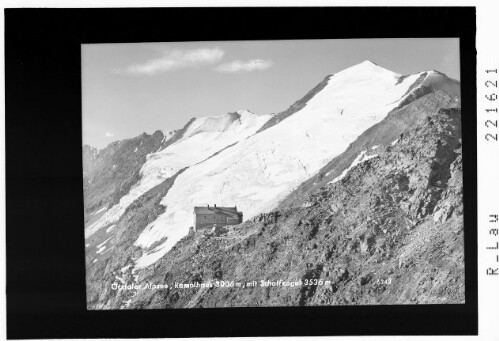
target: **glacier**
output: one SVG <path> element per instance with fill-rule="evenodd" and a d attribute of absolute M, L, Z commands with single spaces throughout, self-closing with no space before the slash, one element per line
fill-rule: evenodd
<path fill-rule="evenodd" d="M 194 119 L 187 125 L 187 129 L 179 140 L 164 149 L 148 155 L 145 163 L 140 170 L 140 179 L 137 184 L 133 186 L 129 192 L 120 199 L 119 203 L 110 208 L 96 221 L 85 229 L 85 238 L 88 238 L 101 228 L 117 222 L 124 213 L 127 207 L 145 193 L 176 173 L 183 168 L 193 165 L 206 159 L 227 146 L 253 135 L 272 115 L 257 115 L 247 110 L 241 110 L 234 113 L 230 113 L 216 117 L 205 117 Z M 164 137 L 162 142 L 166 142 L 174 136 L 174 131 L 163 131 Z"/>
<path fill-rule="evenodd" d="M 167 209 L 143 230 L 134 244 L 144 249 L 142 256 L 135 260 L 135 267 L 139 269 L 153 264 L 162 257 L 182 238 L 187 234 L 193 218 L 193 207 L 215 203 L 221 206 L 236 206 L 243 212 L 245 220 L 263 212 L 271 211 L 284 198 L 301 183 L 315 174 L 328 162 L 345 150 L 362 132 L 380 121 L 408 97 L 417 86 L 416 82 L 422 78 L 423 72 L 404 76 L 385 69 L 369 61 L 359 64 L 339 72 L 330 77 L 325 87 L 311 98 L 302 109 L 273 126 L 256 134 L 250 134 L 236 141 L 235 145 L 225 144 L 226 148 L 213 157 L 205 159 L 193 156 L 200 154 L 206 155 L 205 148 L 215 140 L 203 129 L 193 125 L 185 147 L 177 147 L 175 143 L 160 153 L 167 154 L 179 148 L 185 153 L 173 152 L 172 157 L 153 155 L 143 169 L 144 178 L 165 177 L 163 173 L 172 174 L 169 168 L 178 169 L 179 165 L 188 163 L 190 167 L 177 177 L 175 183 L 160 203 Z M 200 126 L 225 127 L 225 118 L 207 118 L 198 122 Z M 162 240 L 161 244 L 149 251 L 150 246 Z"/>

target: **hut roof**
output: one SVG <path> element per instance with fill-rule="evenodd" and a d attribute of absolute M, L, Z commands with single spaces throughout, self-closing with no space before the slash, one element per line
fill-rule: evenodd
<path fill-rule="evenodd" d="M 194 207 L 194 212 L 195 214 L 208 215 L 214 215 L 216 214 L 221 215 L 219 214 L 227 215 L 235 217 L 239 214 L 236 207 L 221 207 L 217 206 L 217 207 L 212 206 L 208 207 L 207 206 L 203 206 L 201 207 Z"/>

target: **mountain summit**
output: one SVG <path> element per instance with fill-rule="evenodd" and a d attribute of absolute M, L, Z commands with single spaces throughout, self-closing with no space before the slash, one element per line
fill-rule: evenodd
<path fill-rule="evenodd" d="M 255 128 L 258 128 L 270 117 L 266 115 L 257 115 L 247 110 L 238 110 L 240 111 L 224 114 L 226 115 L 217 116 L 196 118 L 192 120 L 182 138 L 188 138 L 198 133 L 219 132 L 226 132 L 230 130 L 241 132 Z"/>
<path fill-rule="evenodd" d="M 357 74 L 379 73 L 384 73 L 397 75 L 399 75 L 389 70 L 384 68 L 373 62 L 369 60 L 366 60 L 362 62 L 342 70 L 336 74 L 344 73 L 348 74 L 352 74 L 359 73 Z"/>

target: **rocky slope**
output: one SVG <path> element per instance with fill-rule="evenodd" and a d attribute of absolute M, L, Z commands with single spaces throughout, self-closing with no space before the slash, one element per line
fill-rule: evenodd
<path fill-rule="evenodd" d="M 157 131 L 153 135 L 143 134 L 134 138 L 118 141 L 112 143 L 102 150 L 98 150 L 87 145 L 83 146 L 83 164 L 84 196 L 86 222 L 93 217 L 91 213 L 118 203 L 120 198 L 127 193 L 130 189 L 139 179 L 139 172 L 146 159 L 147 155 L 159 149 L 174 134 Z"/>
<path fill-rule="evenodd" d="M 135 236 L 160 214 L 164 211 L 164 207 L 159 205 L 159 201 L 166 195 L 177 177 L 182 171 L 167 179 L 157 186 L 147 192 L 129 206 L 118 222 L 109 228 L 99 230 L 86 240 L 87 288 L 87 300 L 89 308 L 96 309 L 108 307 L 108 302 L 114 299 L 116 293 L 111 288 L 110 283 L 123 281 L 122 277 L 135 281 L 139 280 L 133 269 L 134 261 L 143 253 L 142 249 L 134 246 Z M 126 301 L 121 295 L 119 303 L 114 300 L 114 304 L 118 304 L 117 308 L 126 306 Z"/>
<path fill-rule="evenodd" d="M 363 151 L 362 158 L 354 151 L 355 166 L 348 162 L 339 169 L 330 164 L 320 171 L 320 181 L 316 178 L 287 198 L 275 211 L 259 215 L 243 224 L 212 233 L 197 233 L 183 238 L 167 255 L 151 266 L 133 272 L 130 266 L 119 273 L 108 271 L 117 258 L 110 256 L 98 268 L 106 274 L 89 300 L 89 307 L 111 309 L 207 307 L 371 304 L 464 303 L 464 267 L 462 202 L 461 114 L 457 97 L 446 92 L 429 94 L 386 117 L 374 130 L 384 136 L 381 141 L 376 139 L 377 134 L 360 136 L 351 146 Z M 169 284 L 168 289 L 111 290 L 111 283 L 120 282 L 143 284 Z M 217 281 L 243 283 L 243 287 L 209 287 L 175 288 L 175 283 L 214 283 Z M 299 282 L 296 286 L 261 286 L 260 280 Z M 253 280 L 257 281 L 257 286 L 245 285 Z M 134 215 L 150 211 L 139 209 Z M 123 268 L 133 263 L 123 261 Z M 397 125 L 400 130 L 390 133 Z"/>

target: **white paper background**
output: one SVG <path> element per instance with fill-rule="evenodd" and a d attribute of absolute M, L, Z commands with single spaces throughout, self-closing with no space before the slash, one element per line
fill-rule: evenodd
<path fill-rule="evenodd" d="M 157 7 L 180 6 L 184 7 L 215 6 L 416 6 L 477 6 L 477 76 L 478 108 L 477 112 L 478 156 L 478 243 L 479 257 L 478 261 L 479 293 L 479 336 L 410 337 L 311 337 L 291 338 L 297 340 L 367 340 L 374 341 L 390 339 L 421 340 L 431 339 L 444 340 L 499 340 L 499 276 L 487 276 L 485 272 L 488 267 L 498 265 L 495 261 L 495 254 L 485 247 L 494 245 L 499 238 L 491 238 L 488 231 L 491 227 L 488 214 L 499 214 L 499 142 L 487 142 L 484 137 L 486 133 L 499 133 L 499 129 L 485 128 L 485 119 L 499 119 L 499 114 L 493 113 L 485 114 L 485 109 L 497 107 L 499 100 L 492 102 L 485 99 L 485 94 L 493 94 L 493 89 L 484 87 L 485 80 L 495 80 L 499 78 L 486 77 L 485 69 L 494 69 L 499 67 L 499 0 L 392 0 L 341 0 L 336 1 L 312 0 L 308 1 L 292 0 L 212 0 L 208 1 L 192 0 L 182 1 L 138 0 L 102 0 L 98 1 L 70 0 L 30 0 L 0 1 L 3 8 L 15 7 Z M 5 225 L 5 162 L 4 79 L 2 66 L 0 81 L 1 86 L 0 97 L 2 104 L 0 108 L 1 115 L 0 126 L 0 221 L 1 227 L 0 236 L 0 289 L 0 339 L 6 338 L 5 321 Z M 0 62 L 4 66 L 4 32 L 0 36 Z M 257 338 L 271 340 L 286 340 L 290 338 Z M 0 28 L 4 29 L 3 14 L 0 19 Z M 251 340 L 256 338 L 236 338 L 233 340 Z M 491 107 L 490 102 L 496 105 Z M 497 88 L 495 93 L 499 95 Z"/>

